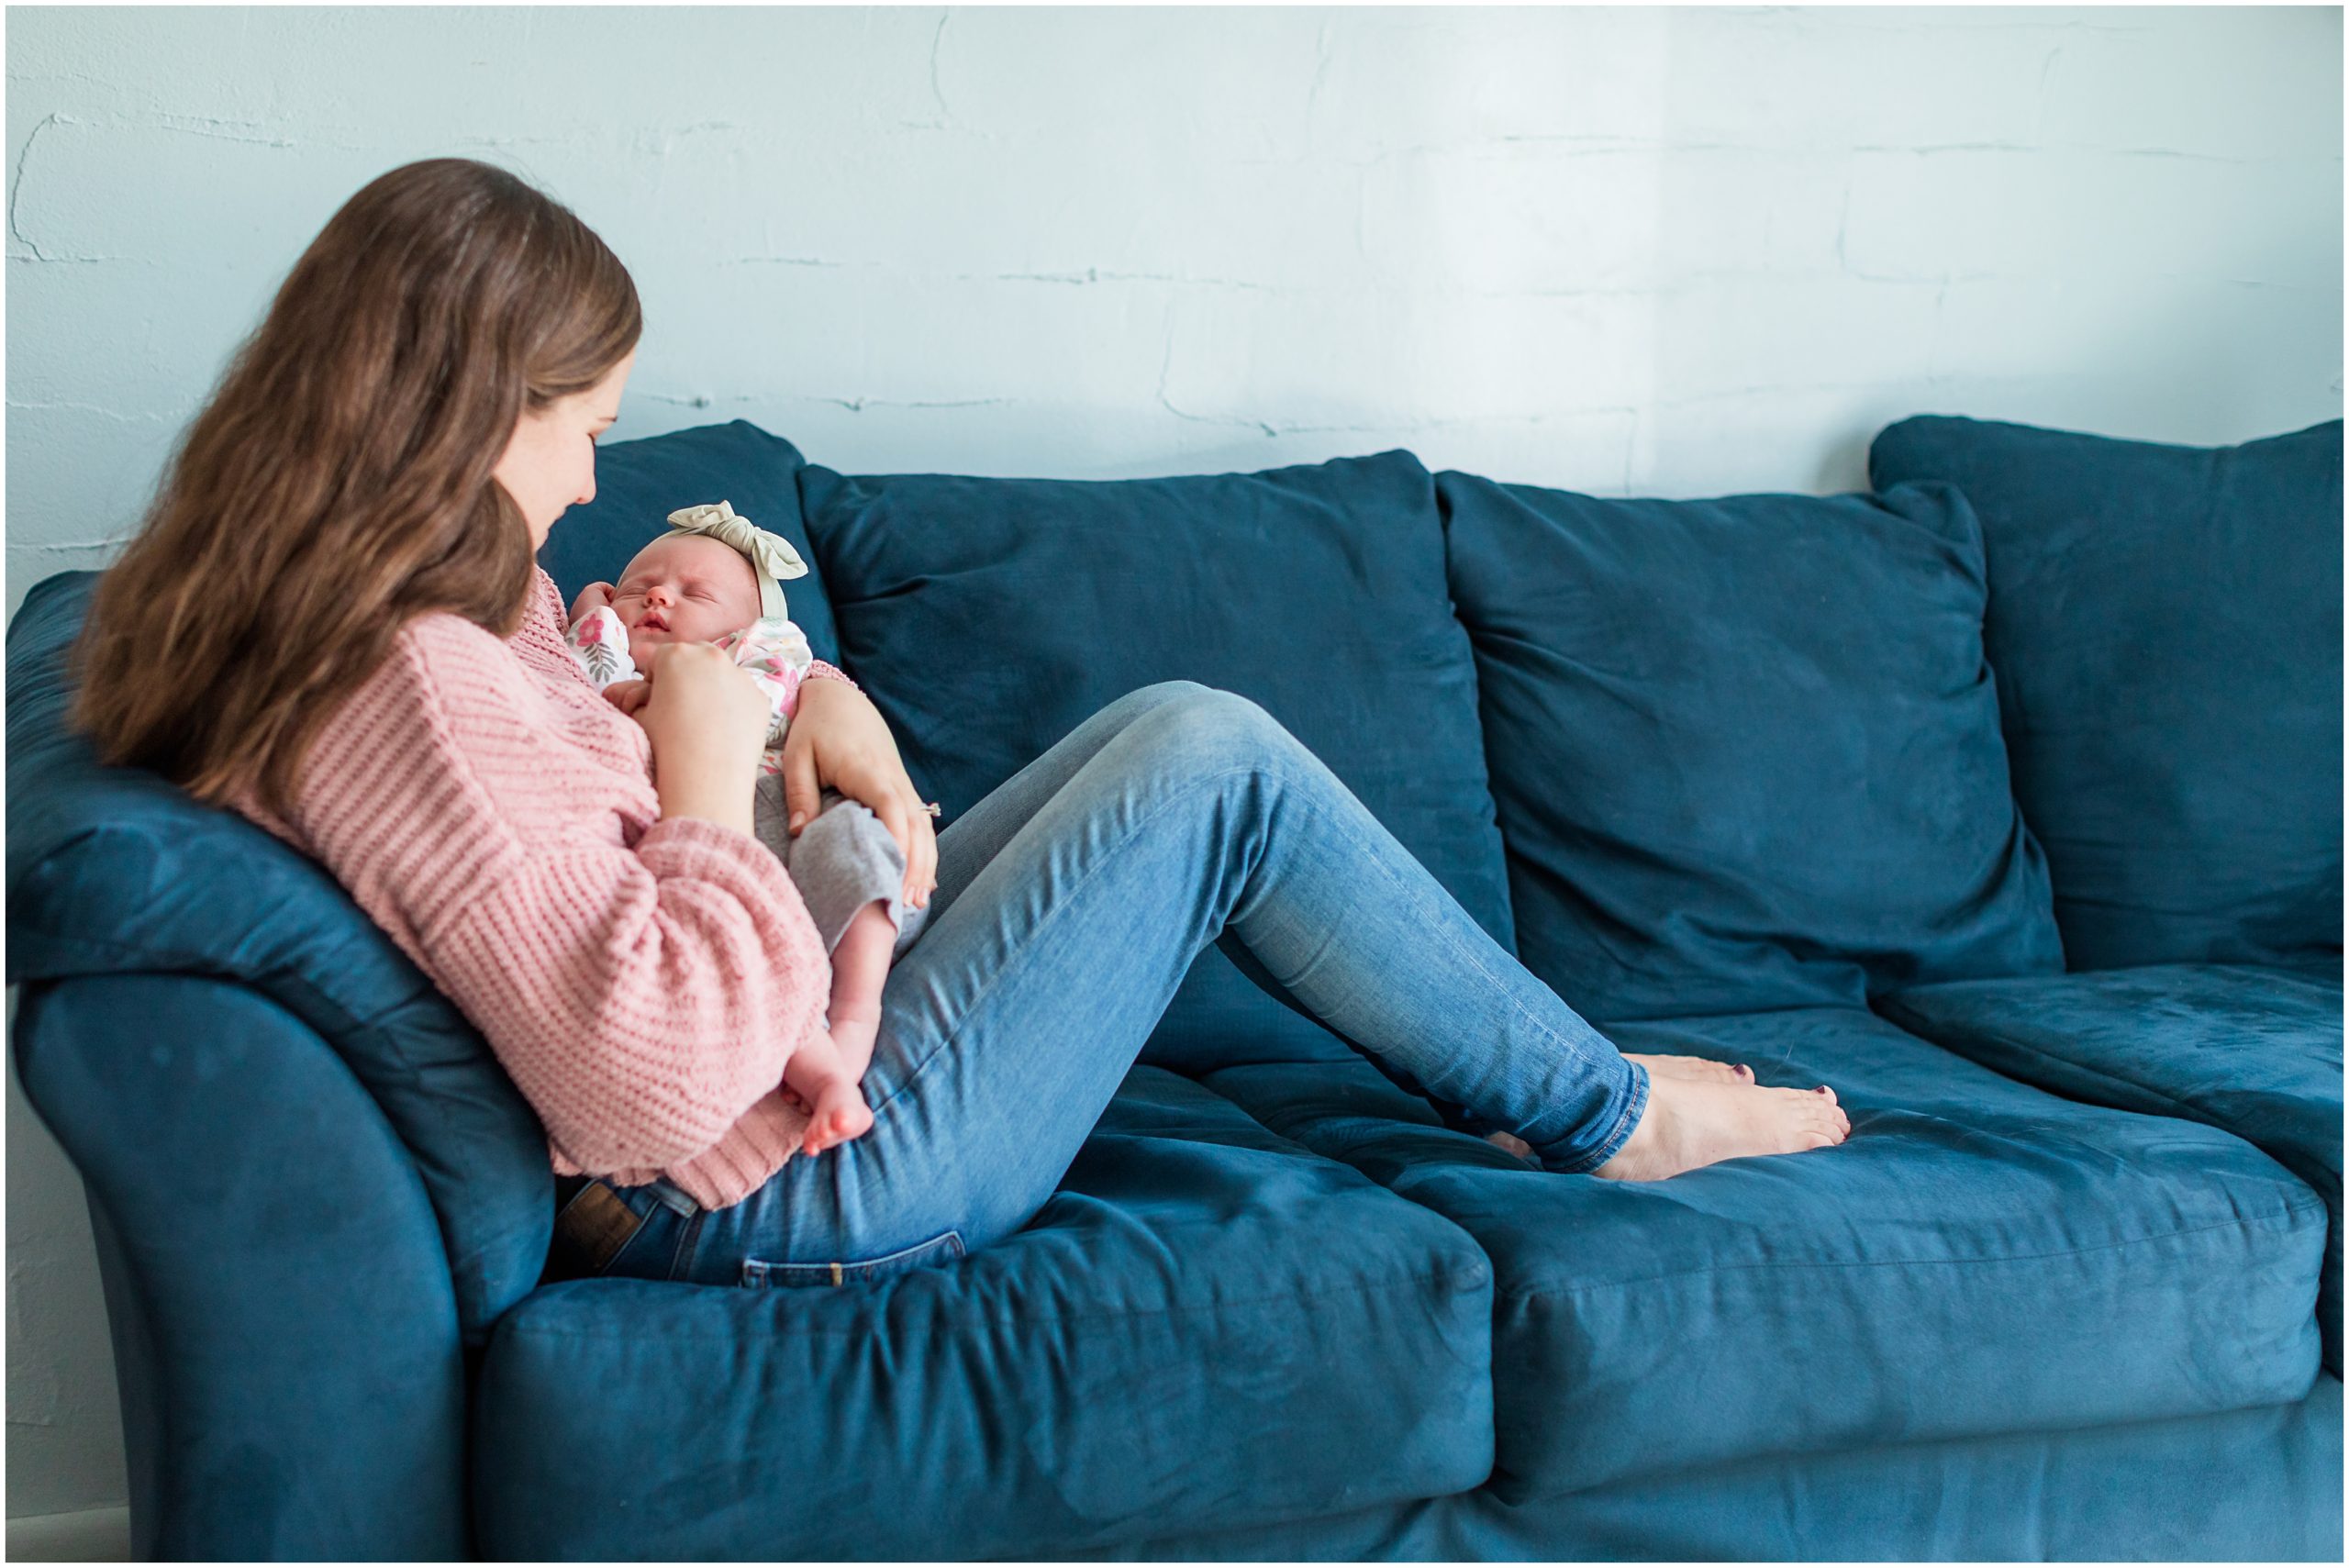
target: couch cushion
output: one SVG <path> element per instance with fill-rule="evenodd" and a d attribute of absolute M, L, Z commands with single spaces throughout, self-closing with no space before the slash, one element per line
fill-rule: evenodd
<path fill-rule="evenodd" d="M 1182 678 L 1237 692 L 1258 702 L 1312 750 L 1505 949 L 1511 945 L 1504 869 L 1486 782 L 1468 644 L 1448 606 L 1431 476 L 1408 451 L 1258 473 L 1115 482 L 1072 482 L 906 475 L 848 477 L 814 465 L 802 473 L 804 509 L 839 620 L 845 661 L 892 724 L 916 784 L 942 803 L 948 823 L 1108 702 L 1142 685 Z M 1274 1001 L 1213 947 L 1200 953 L 1142 1058 L 1176 1065 L 1252 1058 L 1349 1060 L 1352 1051 L 1316 1023 Z"/>
<path fill-rule="evenodd" d="M 2341 1371 L 2343 1089 L 2343 986 L 2337 969 L 2329 976 L 2278 968 L 2177 964 L 2005 981 L 1955 983 L 1909 989 L 1877 999 L 1876 1008 L 1898 1025 L 2000 1073 L 2072 1097 L 2152 1114 L 2182 1117 L 2222 1128 L 2267 1151 L 2325 1199 L 2331 1221 L 2319 1310 L 2328 1367 Z"/>
<path fill-rule="evenodd" d="M 673 510 L 725 500 L 754 525 L 785 538 L 809 567 L 809 574 L 783 583 L 791 618 L 805 631 L 815 656 L 831 662 L 838 659 L 837 634 L 819 565 L 810 550 L 799 511 L 796 477 L 805 461 L 793 444 L 743 419 L 601 446 L 596 460 L 596 499 L 570 508 L 557 521 L 537 559 L 562 590 L 567 605 L 589 581 L 616 581 L 629 559 L 652 539 L 670 532 L 665 519 Z"/>
<path fill-rule="evenodd" d="M 2047 854 L 2069 968 L 2263 959 L 2303 948 L 2342 947 L 2343 422 L 2239 446 L 2208 449 L 2132 441 L 1958 417 L 1904 419 L 1878 434 L 1869 455 L 1874 484 L 1952 480 L 1972 500 L 1986 533 L 1990 591 L 1987 633 L 2022 814 Z"/>
<path fill-rule="evenodd" d="M 2343 1559 L 2343 1389 L 2340 1380 L 2323 1376 L 2304 1402 L 2154 1422 L 1761 1459 L 1520 1502 L 1505 1501 L 1487 1489 L 1286 1525 L 1169 1537 L 1069 1558 L 1208 1562 L 2337 1562 Z"/>
<path fill-rule="evenodd" d="M 2019 1431 L 2062 1429 L 2251 1407 L 2302 1397 L 2319 1369 L 2313 1304 L 2325 1225 L 2322 1203 L 2271 1159 L 2232 1135 L 2199 1124 L 2074 1103 L 1989 1073 L 1859 1009 L 1819 1008 L 1609 1027 L 1624 1050 L 1694 1052 L 1752 1064 L 1765 1085 L 1833 1084 L 1854 1124 L 1845 1144 L 1798 1154 L 1730 1161 L 1648 1184 L 1545 1173 L 1434 1119 L 1372 1070 L 1250 1065 L 1212 1073 L 1207 1081 L 1282 1132 L 1454 1220 L 1481 1243 L 1495 1264 L 1496 1491 L 1509 1501 L 1732 1460 Z"/>
<path fill-rule="evenodd" d="M 1491 1464 L 1490 1270 L 1475 1244 L 1448 1222 L 1281 1140 L 1198 1084 L 1145 1066 L 1135 1070 L 1057 1192 L 1025 1229 L 963 1260 L 868 1285 L 757 1291 L 640 1280 L 580 1280 L 541 1289 L 501 1323 L 479 1385 L 474 1496 L 482 1551 L 494 1559 L 926 1558 L 951 1538 L 954 1557 L 1021 1556 L 1189 1529 L 1312 1516 L 1472 1488 Z"/>
<path fill-rule="evenodd" d="M 494 1318 L 536 1284 L 551 1231 L 551 1173 L 543 1129 L 477 1032 L 321 867 L 234 813 L 205 806 L 150 772 L 99 767 L 88 742 L 64 724 L 72 688 L 64 663 L 98 573 L 74 571 L 34 584 L 7 631 L 6 973 L 9 983 L 153 971 L 235 978 L 269 995 L 319 1033 L 341 1054 L 413 1153 L 447 1240 L 462 1324 L 470 1342 L 482 1343 Z"/>
<path fill-rule="evenodd" d="M 1526 965 L 1585 1014 L 1620 1018 L 1863 1002 L 1868 990 L 1921 980 L 2053 972 L 2062 966 L 2042 859 L 2020 827 L 1979 639 L 1984 595 L 1979 538 L 1965 500 L 1944 485 L 1905 487 L 1882 496 L 1761 495 L 1702 501 L 1616 501 L 1447 473 L 1439 476 L 1453 592 L 1474 644 L 1492 787 L 1507 847 L 1520 952 Z"/>

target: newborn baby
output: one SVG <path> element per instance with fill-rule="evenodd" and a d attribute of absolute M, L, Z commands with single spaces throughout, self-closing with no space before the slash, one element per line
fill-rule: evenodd
<path fill-rule="evenodd" d="M 783 1082 L 811 1111 L 804 1150 L 811 1155 L 863 1133 L 874 1119 L 858 1084 L 871 1060 L 886 971 L 918 934 L 928 909 L 902 902 L 905 856 L 891 833 L 866 806 L 826 787 L 816 813 L 795 840 L 788 829 L 780 752 L 812 654 L 803 632 L 787 618 L 778 578 L 801 576 L 808 570 L 786 540 L 751 525 L 723 502 L 670 514 L 671 532 L 650 544 L 627 564 L 619 583 L 591 583 L 571 606 L 568 641 L 590 679 L 620 710 L 632 716 L 647 698 L 653 650 L 664 642 L 708 641 L 726 649 L 767 690 L 773 713 L 754 795 L 754 833 L 783 862 L 831 953 L 833 981 L 827 1026 L 787 1059 Z"/>

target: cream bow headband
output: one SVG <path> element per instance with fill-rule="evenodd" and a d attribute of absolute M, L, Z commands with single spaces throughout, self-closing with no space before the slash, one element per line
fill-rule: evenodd
<path fill-rule="evenodd" d="M 707 534 L 742 552 L 751 562 L 759 581 L 763 617 L 778 617 L 786 616 L 785 598 L 777 580 L 805 576 L 810 570 L 790 543 L 775 533 L 757 528 L 732 510 L 728 500 L 710 505 L 695 506 L 671 513 L 666 519 L 670 528 L 681 533 Z"/>

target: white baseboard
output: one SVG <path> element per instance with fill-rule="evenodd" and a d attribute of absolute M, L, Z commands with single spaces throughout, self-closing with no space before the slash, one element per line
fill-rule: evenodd
<path fill-rule="evenodd" d="M 83 1511 L 7 1518 L 6 1529 L 6 1555 L 10 1562 L 128 1562 L 131 1540 L 128 1507 L 117 1507 Z"/>

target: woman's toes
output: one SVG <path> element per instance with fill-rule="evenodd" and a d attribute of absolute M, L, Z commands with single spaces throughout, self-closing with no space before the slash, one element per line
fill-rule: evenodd
<path fill-rule="evenodd" d="M 1632 1053 L 1625 1052 L 1625 1059 L 1642 1063 L 1653 1074 L 1692 1081 L 1746 1084 L 1753 1082 L 1752 1070 L 1712 1060 L 1685 1055 Z"/>

